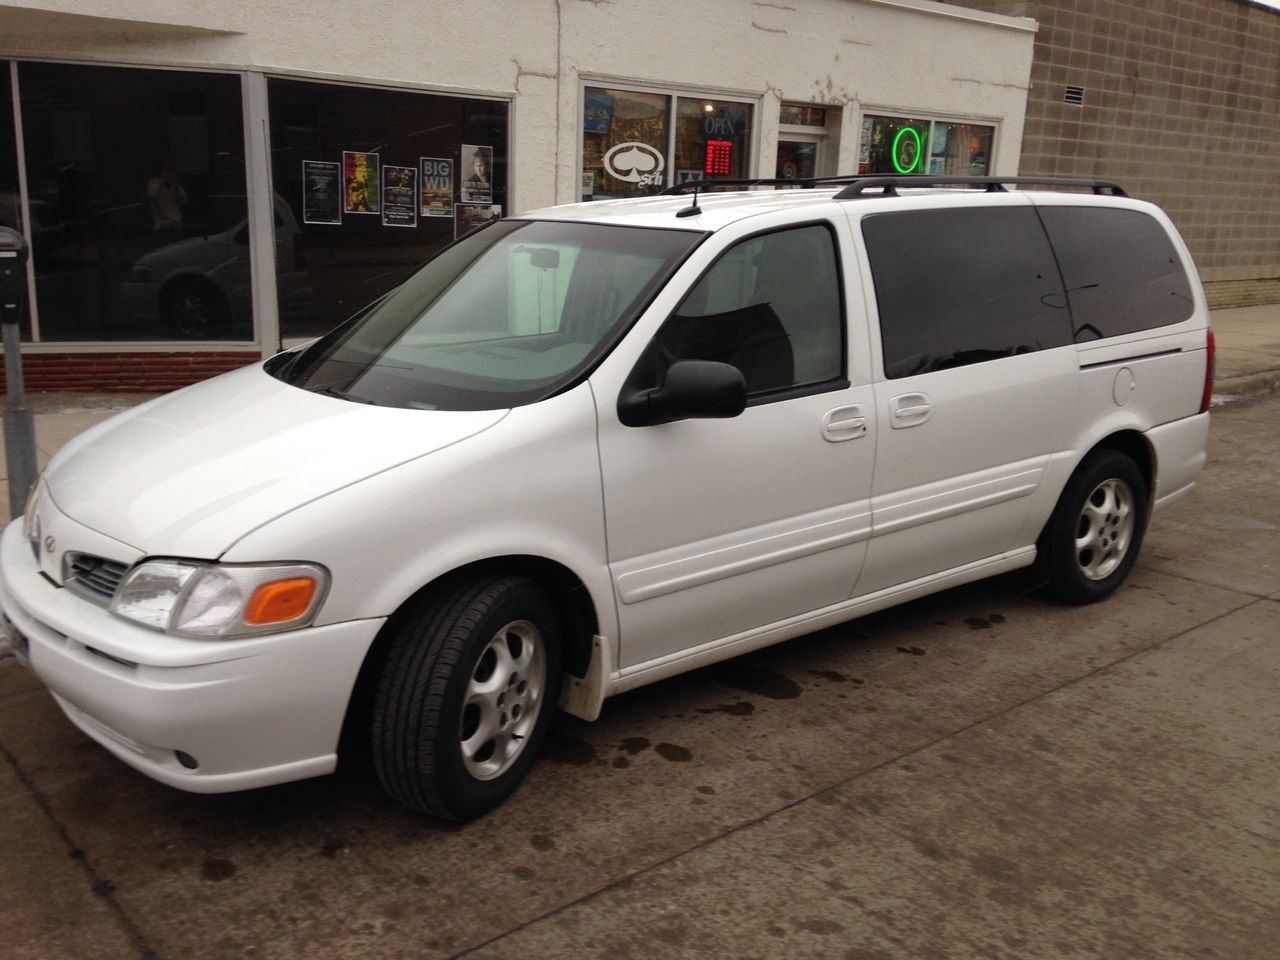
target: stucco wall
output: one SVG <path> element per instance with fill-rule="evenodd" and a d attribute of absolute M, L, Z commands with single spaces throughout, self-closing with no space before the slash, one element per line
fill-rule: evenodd
<path fill-rule="evenodd" d="M 345 0 L 219 0 L 177 5 L 167 0 L 10 0 L 0 4 L 0 55 L 53 57 L 127 63 L 228 67 L 497 95 L 513 98 L 512 208 L 517 211 L 575 199 L 581 79 L 669 85 L 762 98 L 758 119 L 756 170 L 770 176 L 776 149 L 778 104 L 782 99 L 826 104 L 844 110 L 839 170 L 853 171 L 859 112 L 865 107 L 902 112 L 919 111 L 999 122 L 993 171 L 1017 172 L 1034 32 L 1030 21 L 970 11 L 925 0 L 699 0 L 470 0 L 466 4 L 371 0 L 354 6 Z"/>

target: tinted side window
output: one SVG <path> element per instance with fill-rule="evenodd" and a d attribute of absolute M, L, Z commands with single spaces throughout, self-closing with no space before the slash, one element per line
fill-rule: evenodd
<path fill-rule="evenodd" d="M 660 374 L 676 359 L 700 359 L 731 363 L 743 372 L 750 396 L 833 380 L 843 373 L 843 325 L 837 256 L 832 232 L 822 225 L 809 225 L 750 238 L 728 249 L 702 277 L 656 336 Z"/>
<path fill-rule="evenodd" d="M 886 377 L 895 378 L 983 362 L 1070 343 L 1071 328 L 1058 270 L 1035 210 L 1029 206 L 900 212 L 872 215 L 861 221 L 878 302 Z"/>
<path fill-rule="evenodd" d="M 1194 304 L 1190 285 L 1180 260 L 1164 228 L 1156 219 L 1139 211 L 1097 207 L 1040 207 L 1040 213 L 1058 258 L 1069 299 L 1077 343 L 1181 322 L 1192 315 Z"/>

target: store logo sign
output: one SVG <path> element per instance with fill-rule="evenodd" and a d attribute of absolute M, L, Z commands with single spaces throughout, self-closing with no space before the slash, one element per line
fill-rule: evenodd
<path fill-rule="evenodd" d="M 633 141 L 619 144 L 608 150 L 603 159 L 603 167 L 609 175 L 623 182 L 644 185 L 663 186 L 664 182 L 665 157 L 658 150 L 647 144 Z"/>

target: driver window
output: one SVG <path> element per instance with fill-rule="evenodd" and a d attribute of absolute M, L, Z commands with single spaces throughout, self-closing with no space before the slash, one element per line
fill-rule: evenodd
<path fill-rule="evenodd" d="M 843 325 L 835 243 L 830 229 L 821 225 L 808 225 L 746 239 L 724 253 L 694 287 L 656 336 L 659 376 L 677 359 L 715 360 L 736 366 L 744 375 L 749 397 L 820 383 L 840 377 L 843 371 Z"/>

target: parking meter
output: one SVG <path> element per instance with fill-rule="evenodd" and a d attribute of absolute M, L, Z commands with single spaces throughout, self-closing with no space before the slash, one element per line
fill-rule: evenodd
<path fill-rule="evenodd" d="M 0 226 L 0 308 L 3 312 L 3 323 L 18 323 L 21 303 L 26 288 L 26 273 L 25 268 L 28 250 L 24 237 L 17 231 L 9 227 Z"/>
<path fill-rule="evenodd" d="M 36 452 L 32 414 L 24 405 L 24 390 L 19 327 L 22 303 L 26 292 L 28 247 L 22 234 L 10 227 L 0 227 L 0 318 L 2 322 L 7 394 L 7 403 L 3 415 L 9 497 L 10 517 L 16 517 L 21 513 L 29 490 L 36 480 Z"/>

